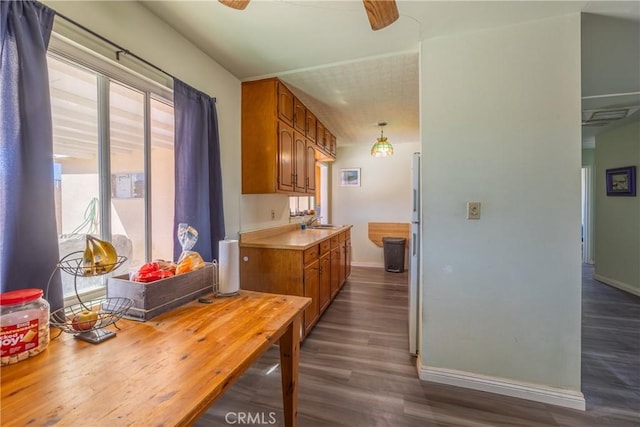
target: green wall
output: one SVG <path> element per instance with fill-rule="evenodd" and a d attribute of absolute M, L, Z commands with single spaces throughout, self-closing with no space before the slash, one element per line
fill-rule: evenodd
<path fill-rule="evenodd" d="M 589 166 L 593 166 L 595 163 L 595 149 L 583 149 L 582 152 L 582 166 L 584 167 Z"/>
<path fill-rule="evenodd" d="M 596 139 L 595 157 L 596 161 L 596 192 L 595 237 L 595 279 L 640 296 L 640 193 L 635 197 L 611 197 L 606 195 L 605 175 L 607 169 L 628 166 L 636 166 L 636 173 L 640 172 L 640 120 L 631 123 L 599 135 Z"/>

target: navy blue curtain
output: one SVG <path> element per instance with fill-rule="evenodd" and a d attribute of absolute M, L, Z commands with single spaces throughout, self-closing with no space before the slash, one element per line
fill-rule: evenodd
<path fill-rule="evenodd" d="M 0 1 L 0 253 L 0 292 L 26 288 L 40 288 L 45 290 L 50 276 L 55 269 L 59 258 L 54 202 L 52 124 L 46 54 L 54 18 L 54 11 L 37 2 L 25 1 Z M 57 273 L 51 283 L 47 297 L 53 309 L 62 308 L 62 286 Z"/>
<path fill-rule="evenodd" d="M 175 149 L 175 206 L 174 229 L 174 259 L 177 260 L 182 250 L 175 232 L 179 223 L 187 223 L 195 228 L 199 234 L 198 241 L 192 250 L 199 252 L 206 262 L 218 258 L 218 241 L 224 239 L 225 235 L 223 208 L 222 181 L 217 115 L 215 99 L 174 78 Z"/>

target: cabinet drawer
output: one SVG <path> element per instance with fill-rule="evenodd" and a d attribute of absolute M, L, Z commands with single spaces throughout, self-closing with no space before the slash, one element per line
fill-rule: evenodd
<path fill-rule="evenodd" d="M 320 243 L 320 254 L 323 254 L 328 253 L 331 247 L 331 243 L 330 239 L 326 239 Z"/>
<path fill-rule="evenodd" d="M 332 237 L 331 238 L 331 248 L 334 248 L 339 246 L 339 237 L 340 236 L 336 235 Z"/>
<path fill-rule="evenodd" d="M 315 245 L 305 250 L 303 256 L 303 261 L 306 266 L 308 264 L 319 258 L 319 245 Z"/>

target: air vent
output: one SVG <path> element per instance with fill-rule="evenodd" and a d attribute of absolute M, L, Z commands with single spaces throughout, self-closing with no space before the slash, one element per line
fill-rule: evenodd
<path fill-rule="evenodd" d="M 640 109 L 640 106 L 633 106 L 631 107 L 623 107 L 606 109 L 590 110 L 584 110 L 582 113 L 582 126 L 604 126 L 614 121 L 626 118 Z"/>

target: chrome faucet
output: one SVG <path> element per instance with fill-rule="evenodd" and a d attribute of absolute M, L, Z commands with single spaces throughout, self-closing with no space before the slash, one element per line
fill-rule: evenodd
<path fill-rule="evenodd" d="M 306 225 L 307 227 L 311 227 L 315 222 L 319 222 L 319 221 L 321 217 L 317 216 L 313 216 L 308 220 L 306 221 Z"/>

